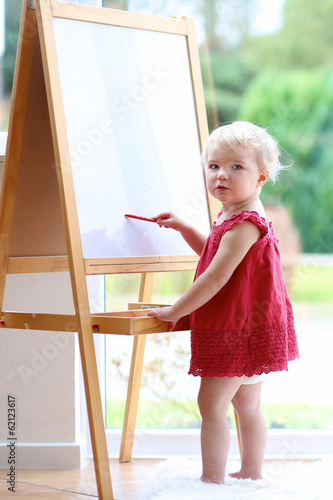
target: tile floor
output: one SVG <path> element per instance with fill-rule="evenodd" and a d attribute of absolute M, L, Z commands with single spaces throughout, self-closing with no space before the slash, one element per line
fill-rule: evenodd
<path fill-rule="evenodd" d="M 83 469 L 50 470 L 22 469 L 17 471 L 15 493 L 8 491 L 7 474 L 8 470 L 0 469 L 0 499 L 5 500 L 14 498 L 43 500 L 96 500 L 97 496 L 97 490 L 95 478 L 94 466 L 91 460 Z M 116 500 L 139 500 L 143 499 L 145 492 L 148 488 L 151 480 L 155 474 L 153 465 L 159 462 L 155 460 L 133 460 L 132 462 L 120 464 L 117 460 L 110 460 L 113 493 Z"/>

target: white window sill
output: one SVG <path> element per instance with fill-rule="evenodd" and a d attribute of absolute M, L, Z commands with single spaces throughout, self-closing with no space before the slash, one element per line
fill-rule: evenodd
<path fill-rule="evenodd" d="M 0 132 L 0 161 L 4 162 L 3 161 L 6 149 L 7 140 L 7 136 L 8 136 L 7 132 Z"/>
<path fill-rule="evenodd" d="M 333 430 L 317 430 L 269 429 L 268 434 L 268 441 L 265 458 L 292 459 L 308 459 L 319 458 L 333 453 Z M 169 458 L 177 456 L 200 457 L 200 429 L 137 429 L 133 447 L 133 458 Z M 111 458 L 118 458 L 121 438 L 122 429 L 106 429 L 109 454 Z M 232 429 L 231 436 L 230 457 L 239 457 L 239 451 L 236 430 Z"/>

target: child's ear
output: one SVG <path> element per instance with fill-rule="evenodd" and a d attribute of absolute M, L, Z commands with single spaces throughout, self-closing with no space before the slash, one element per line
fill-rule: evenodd
<path fill-rule="evenodd" d="M 263 186 L 265 184 L 269 177 L 269 172 L 266 170 L 262 170 L 258 179 L 258 186 Z"/>

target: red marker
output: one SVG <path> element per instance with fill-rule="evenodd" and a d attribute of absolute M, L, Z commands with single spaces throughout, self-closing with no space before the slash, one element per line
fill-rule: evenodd
<path fill-rule="evenodd" d="M 150 218 L 139 216 L 134 215 L 130 214 L 125 214 L 125 217 L 131 218 L 135 219 L 140 220 L 151 222 L 157 222 L 157 219 L 155 218 Z"/>

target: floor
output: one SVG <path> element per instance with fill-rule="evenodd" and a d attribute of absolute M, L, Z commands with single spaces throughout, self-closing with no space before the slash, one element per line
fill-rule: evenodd
<path fill-rule="evenodd" d="M 8 491 L 7 475 L 9 470 L 0 469 L 0 500 L 19 498 L 26 500 L 32 499 L 41 500 L 96 500 L 97 492 L 93 462 L 91 460 L 84 468 L 71 470 L 41 470 L 23 469 L 16 471 L 15 484 L 15 493 Z M 155 474 L 155 465 L 160 462 L 157 460 L 136 459 L 131 462 L 121 464 L 116 460 L 110 460 L 112 483 L 114 499 L 119 500 L 142 500 Z M 265 467 L 280 466 L 282 461 L 266 461 Z M 302 462 L 306 465 L 307 461 Z"/>
<path fill-rule="evenodd" d="M 83 469 L 49 470 L 23 469 L 16 471 L 15 483 L 15 493 L 8 491 L 9 484 L 7 482 L 7 478 L 8 470 L 0 469 L 0 500 L 19 498 L 26 500 L 30 499 L 43 500 L 96 500 L 97 496 L 94 467 L 93 463 L 91 460 Z M 114 498 L 118 500 L 138 500 L 143 499 L 144 493 L 148 487 L 150 481 L 154 476 L 154 465 L 159 461 L 145 460 L 133 460 L 132 462 L 120 464 L 118 460 L 110 460 L 112 483 Z"/>

